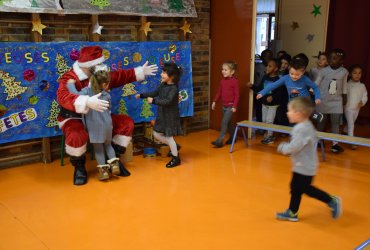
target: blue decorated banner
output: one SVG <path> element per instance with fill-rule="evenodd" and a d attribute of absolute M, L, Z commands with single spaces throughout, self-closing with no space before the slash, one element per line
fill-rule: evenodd
<path fill-rule="evenodd" d="M 191 42 L 101 42 L 97 43 L 83 42 L 59 42 L 57 43 L 0 43 L 0 144 L 20 140 L 55 136 L 61 134 L 56 120 L 59 112 L 59 106 L 56 100 L 56 92 L 58 88 L 58 79 L 71 68 L 73 64 L 78 58 L 81 47 L 91 45 L 98 45 L 102 47 L 106 62 L 111 70 L 126 69 L 143 65 L 147 60 L 151 64 L 157 64 L 160 68 L 164 63 L 172 61 L 183 68 L 183 74 L 179 83 L 179 94 L 182 98 L 179 104 L 181 117 L 193 116 L 193 92 L 191 54 Z M 160 70 L 155 76 L 151 76 L 142 82 L 134 82 L 112 90 L 112 113 L 119 114 L 127 114 L 133 118 L 135 122 L 147 122 L 155 119 L 157 106 L 147 103 L 145 99 L 136 100 L 134 94 L 155 90 L 160 85 Z"/>

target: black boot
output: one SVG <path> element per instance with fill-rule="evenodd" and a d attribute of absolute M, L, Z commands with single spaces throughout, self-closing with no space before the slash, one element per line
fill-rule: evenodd
<path fill-rule="evenodd" d="M 119 165 L 120 173 L 118 176 L 121 176 L 126 177 L 131 175 L 131 173 L 126 169 L 121 161 L 119 161 Z"/>
<path fill-rule="evenodd" d="M 70 160 L 71 164 L 75 167 L 73 181 L 74 181 L 74 185 L 83 185 L 87 183 L 87 174 L 85 166 L 86 158 L 85 160 L 85 155 L 83 155 L 78 157 L 74 156 L 70 156 Z"/>
<path fill-rule="evenodd" d="M 125 153 L 126 149 L 125 147 L 120 146 L 116 144 L 112 144 L 113 147 L 115 151 L 116 157 L 120 159 L 120 155 Z M 119 160 L 118 162 L 119 164 L 120 174 L 117 175 L 120 176 L 126 177 L 131 175 L 131 173 L 125 168 L 123 163 Z"/>
<path fill-rule="evenodd" d="M 179 156 L 172 156 L 172 157 L 171 161 L 166 164 L 167 169 L 168 168 L 172 168 L 177 166 L 181 164 L 181 161 Z"/>

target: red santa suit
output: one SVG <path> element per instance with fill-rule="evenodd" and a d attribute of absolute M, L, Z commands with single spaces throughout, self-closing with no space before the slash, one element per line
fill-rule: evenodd
<path fill-rule="evenodd" d="M 59 124 L 65 136 L 66 152 L 71 156 L 82 156 L 86 151 L 86 147 L 88 139 L 88 134 L 82 122 L 81 115 L 89 112 L 88 102 L 89 96 L 81 95 L 70 93 L 67 87 L 67 82 L 71 80 L 75 81 L 75 88 L 79 91 L 83 88 L 88 86 L 89 82 L 89 78 L 81 68 L 90 68 L 104 62 L 104 57 L 101 52 L 101 47 L 96 46 L 82 48 L 79 60 L 73 64 L 73 68 L 62 76 L 59 80 L 59 87 L 57 91 L 57 100 L 62 108 L 58 118 Z M 123 115 L 112 115 L 113 127 L 113 135 L 112 142 L 120 146 L 126 147 L 130 141 L 134 126 L 134 122 L 129 116 Z M 142 67 L 138 67 L 134 69 L 120 70 L 110 72 L 110 89 L 116 88 L 132 82 L 145 80 L 145 76 Z M 85 48 L 95 48 L 89 50 Z"/>

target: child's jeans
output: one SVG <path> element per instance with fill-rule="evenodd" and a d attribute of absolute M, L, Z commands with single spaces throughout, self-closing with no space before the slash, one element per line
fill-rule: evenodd
<path fill-rule="evenodd" d="M 274 106 L 262 105 L 262 122 L 265 123 L 269 124 L 273 124 L 275 119 L 277 108 L 280 106 L 276 105 Z M 267 136 L 269 137 L 273 135 L 273 132 L 270 130 L 267 131 Z"/>
<path fill-rule="evenodd" d="M 222 143 L 227 131 L 228 131 L 231 137 L 233 136 L 235 129 L 235 128 L 232 124 L 232 117 L 234 112 L 232 112 L 232 107 L 230 107 L 222 106 L 223 116 L 221 124 L 221 129 L 220 134 L 216 141 L 219 143 Z"/>

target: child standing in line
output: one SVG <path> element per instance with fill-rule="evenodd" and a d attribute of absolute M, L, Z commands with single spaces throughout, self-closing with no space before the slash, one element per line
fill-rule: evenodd
<path fill-rule="evenodd" d="M 301 97 L 293 98 L 288 105 L 288 113 L 287 113 L 290 123 L 296 124 L 292 129 L 290 142 L 282 142 L 278 147 L 278 152 L 279 152 L 285 155 L 291 155 L 293 166 L 292 170 L 293 174 L 290 185 L 291 193 L 291 197 L 289 207 L 286 211 L 276 214 L 276 218 L 279 220 L 298 221 L 298 212 L 300 205 L 302 194 L 306 194 L 311 197 L 319 200 L 327 204 L 331 210 L 332 216 L 334 218 L 338 218 L 341 213 L 341 199 L 336 196 L 331 196 L 327 193 L 319 189 L 312 185 L 313 179 L 316 174 L 318 163 L 316 148 L 318 140 L 315 129 L 309 118 L 314 108 L 312 101 L 307 97 Z"/>
<path fill-rule="evenodd" d="M 328 61 L 326 53 L 324 52 L 319 51 L 319 53 L 317 57 L 317 66 L 312 68 L 309 73 L 309 75 L 310 79 L 314 82 L 316 81 L 320 71 L 326 67 L 328 66 Z"/>
<path fill-rule="evenodd" d="M 158 105 L 157 115 L 153 129 L 153 136 L 158 140 L 170 147 L 172 159 L 166 164 L 166 168 L 172 168 L 182 164 L 178 152 L 177 145 L 173 136 L 182 135 L 182 132 L 180 120 L 180 114 L 178 105 L 179 95 L 178 83 L 182 74 L 182 70 L 174 63 L 165 63 L 162 69 L 160 86 L 152 92 L 137 94 L 135 99 L 143 98 L 147 99 L 148 103 Z"/>
<path fill-rule="evenodd" d="M 238 79 L 234 76 L 236 69 L 236 63 L 232 61 L 226 61 L 222 66 L 222 72 L 223 78 L 220 83 L 218 91 L 216 95 L 212 104 L 212 110 L 216 110 L 216 103 L 221 97 L 222 104 L 222 108 L 223 116 L 221 124 L 221 129 L 219 137 L 214 141 L 212 143 L 215 147 L 219 148 L 223 146 L 223 140 L 228 130 L 230 136 L 226 143 L 227 144 L 231 144 L 235 129 L 232 123 L 232 116 L 237 110 L 239 99 L 239 83 Z"/>
<path fill-rule="evenodd" d="M 262 122 L 269 124 L 273 124 L 276 114 L 276 112 L 281 103 L 281 100 L 284 95 L 286 91 L 284 86 L 282 86 L 265 95 L 262 99 Z M 262 79 L 261 86 L 265 87 L 271 84 L 279 79 L 278 71 L 280 67 L 279 59 L 270 59 L 267 64 L 266 70 L 265 71 L 266 73 Z M 270 144 L 274 143 L 275 138 L 273 136 L 273 131 L 268 130 L 261 143 L 264 144 Z M 249 85 L 255 92 L 259 90 L 253 86 L 255 85 L 251 84 Z"/>
<path fill-rule="evenodd" d="M 360 110 L 366 103 L 368 99 L 367 94 L 366 86 L 360 82 L 362 74 L 362 69 L 360 65 L 355 64 L 350 67 L 350 79 L 347 85 L 347 103 L 345 107 L 345 114 L 347 122 L 347 126 L 345 128 L 349 136 L 354 136 L 354 125 Z M 358 147 L 352 144 L 352 149 L 356 149 Z"/>
<path fill-rule="evenodd" d="M 287 106 L 289 99 L 287 92 L 287 90 L 285 86 L 282 87 L 285 91 L 282 97 L 281 98 L 280 104 L 277 110 L 276 115 L 275 121 L 274 123 L 279 125 L 288 126 L 289 124 L 286 114 L 287 110 Z M 291 61 L 291 57 L 289 54 L 285 53 L 278 57 L 280 61 L 280 66 L 278 74 L 280 78 L 281 77 L 282 77 L 288 74 L 289 74 L 289 66 Z M 285 136 L 284 132 L 281 136 Z"/>
<path fill-rule="evenodd" d="M 265 73 L 265 69 L 267 65 L 268 60 L 272 59 L 273 57 L 273 52 L 269 49 L 265 49 L 267 50 L 262 51 L 261 56 L 260 55 L 261 62 L 256 61 L 255 65 L 254 74 L 254 82 L 255 86 L 259 85 Z M 255 99 L 256 93 L 257 93 L 256 91 L 254 95 L 253 106 L 253 113 L 255 117 L 257 122 L 262 122 L 262 104 L 261 100 L 259 100 Z M 262 130 L 256 130 L 259 132 L 263 134 L 265 132 Z"/>
<path fill-rule="evenodd" d="M 280 66 L 279 71 L 278 73 L 281 78 L 283 76 L 289 74 L 289 67 L 291 59 L 291 56 L 288 54 L 286 53 L 277 58 L 280 60 Z"/>
<path fill-rule="evenodd" d="M 95 155 L 98 164 L 99 174 L 98 179 L 102 181 L 110 178 L 110 173 L 117 175 L 128 176 L 130 175 L 129 171 L 119 164 L 119 158 L 117 158 L 114 150 L 111 144 L 112 142 L 112 131 L 113 127 L 110 108 L 101 112 L 94 110 L 89 110 L 89 112 L 82 117 L 88 132 L 90 143 L 93 144 Z M 71 93 L 93 96 L 100 93 L 99 99 L 104 100 L 111 104 L 111 97 L 109 93 L 109 85 L 110 79 L 107 65 L 102 64 L 94 67 L 90 79 L 89 86 L 78 92 L 73 81 L 67 83 L 67 87 Z M 105 155 L 110 159 L 106 161 Z"/>
<path fill-rule="evenodd" d="M 317 107 L 317 111 L 324 115 L 322 121 L 317 124 L 318 131 L 324 131 L 326 122 L 330 116 L 331 123 L 331 132 L 335 134 L 339 134 L 339 128 L 342 122 L 343 116 L 343 107 L 346 103 L 347 95 L 347 83 L 348 71 L 342 66 L 345 55 L 344 51 L 341 49 L 333 49 L 329 56 L 329 66 L 321 70 L 316 82 L 320 90 L 322 98 L 322 104 Z M 343 148 L 338 145 L 338 142 L 334 141 L 330 150 L 334 153 L 339 153 L 343 152 Z"/>

